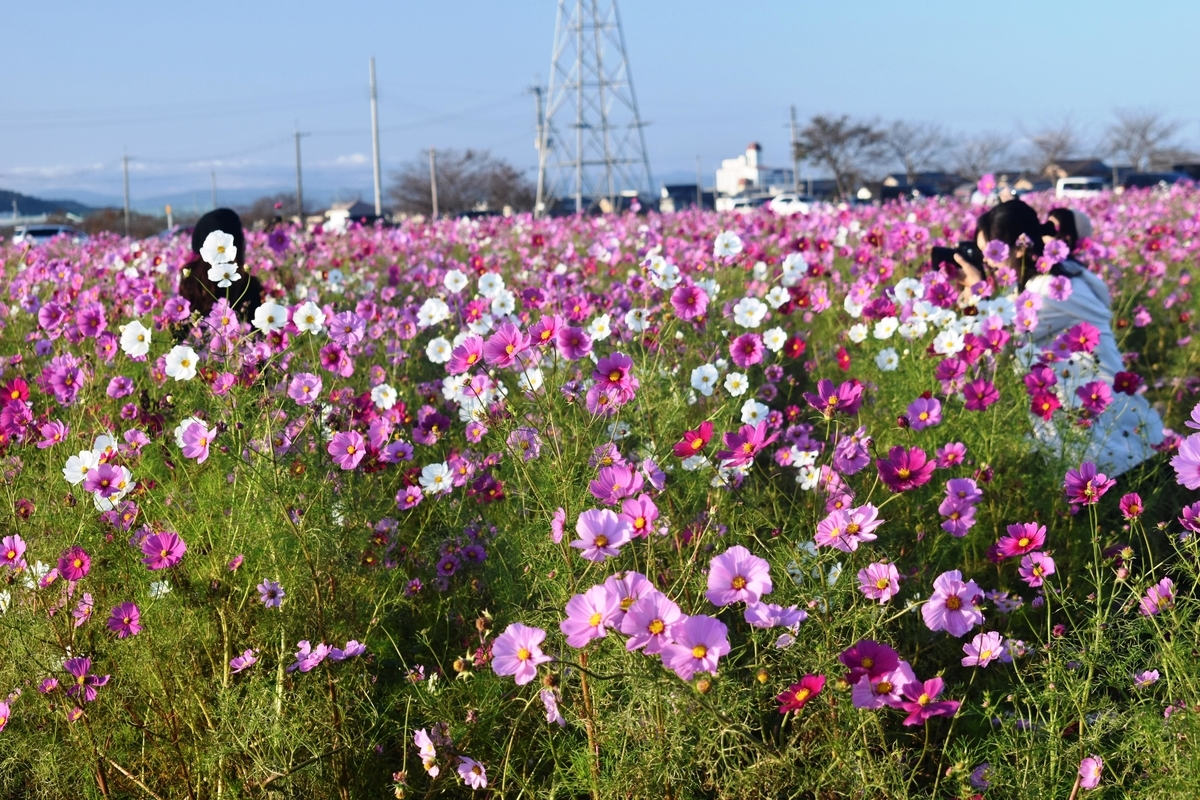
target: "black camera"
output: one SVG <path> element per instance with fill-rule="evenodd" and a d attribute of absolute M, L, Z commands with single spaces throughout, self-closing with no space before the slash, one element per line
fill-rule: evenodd
<path fill-rule="evenodd" d="M 947 266 L 956 272 L 961 268 L 955 258 L 956 254 L 962 257 L 964 261 L 976 267 L 981 272 L 985 271 L 983 254 L 979 248 L 974 242 L 962 241 L 955 248 L 943 247 L 933 247 L 931 253 L 931 260 L 933 269 L 942 269 L 943 266 Z"/>

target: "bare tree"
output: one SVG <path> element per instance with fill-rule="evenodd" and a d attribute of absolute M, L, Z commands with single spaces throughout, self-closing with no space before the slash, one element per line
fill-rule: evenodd
<path fill-rule="evenodd" d="M 1080 139 L 1070 118 L 1062 120 L 1061 125 L 1046 127 L 1032 133 L 1025 132 L 1030 144 L 1030 151 L 1028 155 L 1029 166 L 1036 173 L 1049 176 L 1049 170 L 1060 161 L 1076 154 L 1080 145 Z"/>
<path fill-rule="evenodd" d="M 274 195 L 260 197 L 248 206 L 238 209 L 244 226 L 248 228 L 266 226 L 278 218 L 291 219 L 297 215 L 296 197 L 293 192 L 281 192 Z"/>
<path fill-rule="evenodd" d="M 886 156 L 885 135 L 873 122 L 853 121 L 846 115 L 836 118 L 817 115 L 813 117 L 799 135 L 795 145 L 795 157 L 823 166 L 833 173 L 839 196 L 846 199 L 853 190 L 854 185 L 864 177 L 864 173 L 881 162 Z"/>
<path fill-rule="evenodd" d="M 1136 171 L 1146 171 L 1155 166 L 1169 165 L 1171 158 L 1179 153 L 1180 148 L 1172 141 L 1182 126 L 1178 121 L 1165 119 L 1157 112 L 1116 110 L 1116 121 L 1107 129 L 1107 151 L 1114 156 L 1123 156 Z"/>
<path fill-rule="evenodd" d="M 952 146 L 951 138 L 939 125 L 923 123 L 910 123 L 899 119 L 888 128 L 884 142 L 889 152 L 899 163 L 905 171 L 907 184 L 915 184 L 919 172 L 929 170 L 939 170 L 943 168 L 943 159 Z"/>
<path fill-rule="evenodd" d="M 534 186 L 526 177 L 505 160 L 492 157 L 487 150 L 437 151 L 437 185 L 439 213 L 452 215 L 472 210 L 484 204 L 490 209 L 498 210 L 508 205 L 519 211 L 531 209 L 535 200 Z M 430 215 L 432 207 L 429 158 L 423 153 L 392 176 L 393 184 L 387 193 L 396 211 L 404 213 Z"/>
<path fill-rule="evenodd" d="M 965 178 L 974 180 L 985 174 L 996 170 L 1009 153 L 1010 145 L 1009 138 L 1000 134 L 988 133 L 965 139 L 958 149 L 955 158 L 956 170 Z"/>

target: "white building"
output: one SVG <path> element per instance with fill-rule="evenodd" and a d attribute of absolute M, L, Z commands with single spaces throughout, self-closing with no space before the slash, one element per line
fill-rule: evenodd
<path fill-rule="evenodd" d="M 792 168 L 774 168 L 763 165 L 761 161 L 762 147 L 756 142 L 751 142 L 743 154 L 731 159 L 725 159 L 716 173 L 716 189 L 719 194 L 730 197 L 740 195 L 775 195 L 794 190 L 794 174 Z"/>

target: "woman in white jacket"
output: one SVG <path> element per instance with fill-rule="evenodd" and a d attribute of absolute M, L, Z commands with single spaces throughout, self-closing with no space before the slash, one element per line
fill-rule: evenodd
<path fill-rule="evenodd" d="M 1052 388 L 1063 405 L 1078 409 L 1084 404 L 1076 390 L 1093 381 L 1103 381 L 1113 393 L 1110 405 L 1092 419 L 1088 431 L 1062 431 L 1053 423 L 1034 416 L 1034 433 L 1041 447 L 1073 463 L 1092 460 L 1108 477 L 1118 476 L 1154 455 L 1153 446 L 1163 442 L 1163 426 L 1161 418 L 1141 394 L 1122 391 L 1129 380 L 1113 333 L 1111 303 L 1107 287 L 1101 279 L 1068 255 L 1082 237 L 1080 227 L 1091 230 L 1085 216 L 1083 227 L 1075 214 L 1065 223 L 1042 225 L 1033 209 L 1021 200 L 1010 200 L 987 211 L 977 222 L 977 244 L 984 250 L 991 241 L 1001 241 L 1009 247 L 1008 265 L 1016 272 L 1019 304 L 1037 312 L 1037 323 L 1027 344 L 1018 350 L 1019 361 L 1025 370 L 1040 362 L 1054 369 L 1058 383 Z M 1090 352 L 1070 352 L 1060 334 L 1086 322 L 1098 331 L 1098 341 Z M 984 279 L 979 270 L 959 258 L 964 274 L 965 287 Z M 1037 264 L 1047 250 L 1063 259 L 1052 264 L 1047 272 L 1039 272 Z M 1063 244 L 1045 246 L 1062 235 Z M 1122 384 L 1113 390 L 1114 382 Z"/>

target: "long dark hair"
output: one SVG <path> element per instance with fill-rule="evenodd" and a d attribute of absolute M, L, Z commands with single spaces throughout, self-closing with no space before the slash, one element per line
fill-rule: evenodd
<path fill-rule="evenodd" d="M 186 273 L 181 277 L 178 294 L 189 301 L 192 310 L 206 316 L 211 310 L 217 297 L 226 296 L 226 290 L 218 287 L 207 275 L 208 266 L 199 255 L 207 235 L 217 230 L 232 235 L 236 251 L 235 262 L 243 268 L 245 263 L 245 236 L 240 217 L 232 209 L 220 208 L 207 213 L 198 220 L 192 234 L 192 245 L 193 257 L 184 267 Z M 241 269 L 245 279 L 234 284 L 228 293 L 230 301 L 239 315 L 241 321 L 245 323 L 262 302 L 262 285 L 256 277 L 247 274 Z"/>
<path fill-rule="evenodd" d="M 1014 199 L 996 205 L 979 217 L 977 221 L 977 235 L 982 234 L 987 241 L 1002 241 L 1010 247 L 1009 263 L 1016 270 L 1018 278 L 1018 291 L 1023 291 L 1027 282 L 1038 274 L 1036 268 L 1037 261 L 1044 253 L 1043 235 L 1054 235 L 1056 231 L 1051 223 L 1042 223 L 1036 211 L 1022 200 Z M 1018 242 L 1024 236 L 1028 241 L 1021 256 L 1017 256 Z M 1060 275 L 1069 274 L 1057 263 L 1050 270 L 1051 274 Z"/>
<path fill-rule="evenodd" d="M 1051 209 L 1047 216 L 1047 221 L 1054 229 L 1048 233 L 1066 244 L 1073 255 L 1080 239 L 1074 211 L 1064 207 Z"/>

